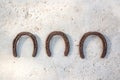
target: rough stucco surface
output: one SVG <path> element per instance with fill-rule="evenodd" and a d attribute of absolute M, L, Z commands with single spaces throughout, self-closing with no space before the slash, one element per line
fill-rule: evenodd
<path fill-rule="evenodd" d="M 10 0 L 0 0 L 0 80 L 120 80 L 120 13 L 120 0 Z M 97 31 L 102 33 L 106 37 L 108 44 L 108 52 L 106 58 L 102 59 L 100 57 L 102 50 L 102 46 L 101 41 L 98 37 L 94 36 L 90 36 L 86 41 L 85 46 L 85 59 L 81 59 L 79 55 L 78 46 L 80 40 L 84 33 L 89 31 Z M 36 58 L 32 58 L 33 45 L 31 39 L 27 37 L 22 38 L 19 44 L 19 48 L 18 52 L 20 57 L 14 58 L 12 54 L 12 44 L 13 40 L 18 33 L 23 31 L 27 31 L 32 33 L 36 35 L 39 43 L 39 50 Z M 61 37 L 58 36 L 54 37 L 51 43 L 52 53 L 52 57 L 47 57 L 45 49 L 45 41 L 48 34 L 53 31 L 62 31 L 66 33 L 69 38 L 71 46 L 70 53 L 68 57 L 64 57 L 64 42 Z"/>

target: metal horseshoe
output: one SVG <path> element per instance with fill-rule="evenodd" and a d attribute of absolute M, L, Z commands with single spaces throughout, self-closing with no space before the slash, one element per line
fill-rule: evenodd
<path fill-rule="evenodd" d="M 69 51 L 70 47 L 69 39 L 67 38 L 66 34 L 60 31 L 55 31 L 51 33 L 50 33 L 47 38 L 46 43 L 46 51 L 48 56 L 50 57 L 51 56 L 50 45 L 50 40 L 51 40 L 53 36 L 57 35 L 61 36 L 64 40 L 65 44 L 65 50 L 64 55 L 67 56 L 68 56 Z"/>
<path fill-rule="evenodd" d="M 16 57 L 17 57 L 17 43 L 20 38 L 25 35 L 29 36 L 32 40 L 34 45 L 34 48 L 32 56 L 35 57 L 37 53 L 38 47 L 37 39 L 36 38 L 32 33 L 28 32 L 22 32 L 18 34 L 13 41 L 13 56 Z"/>
<path fill-rule="evenodd" d="M 80 41 L 79 46 L 80 57 L 83 58 L 85 58 L 83 49 L 84 43 L 87 37 L 91 35 L 95 35 L 99 37 L 102 41 L 103 47 L 103 51 L 101 57 L 102 58 L 104 58 L 106 56 L 107 50 L 107 42 L 105 38 L 101 33 L 97 32 L 88 32 L 84 34 Z"/>

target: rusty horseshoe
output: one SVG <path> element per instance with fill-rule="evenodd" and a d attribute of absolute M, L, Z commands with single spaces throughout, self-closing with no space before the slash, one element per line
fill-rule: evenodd
<path fill-rule="evenodd" d="M 53 31 L 55 32 L 51 32 L 48 36 L 46 40 L 46 51 L 48 56 L 50 57 L 51 56 L 50 45 L 50 41 L 52 38 L 53 37 L 56 35 L 57 35 L 61 36 L 64 40 L 65 44 L 65 50 L 64 55 L 67 56 L 68 56 L 69 51 L 70 47 L 69 39 L 68 38 L 65 33 L 64 33 L 60 31 Z"/>
<path fill-rule="evenodd" d="M 36 38 L 32 33 L 28 32 L 22 32 L 18 34 L 13 41 L 13 56 L 16 57 L 17 57 L 17 43 L 20 38 L 25 35 L 29 36 L 32 40 L 34 45 L 34 48 L 32 56 L 35 57 L 37 53 L 38 47 L 37 39 Z"/>
<path fill-rule="evenodd" d="M 84 34 L 80 41 L 79 46 L 80 57 L 83 58 L 85 58 L 83 49 L 84 43 L 87 37 L 91 35 L 95 35 L 99 37 L 102 41 L 103 47 L 103 51 L 101 57 L 102 58 L 104 58 L 106 56 L 107 50 L 107 42 L 105 38 L 101 33 L 97 32 L 88 32 Z"/>

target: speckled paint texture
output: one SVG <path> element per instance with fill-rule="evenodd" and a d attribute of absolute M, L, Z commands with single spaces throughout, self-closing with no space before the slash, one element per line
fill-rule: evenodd
<path fill-rule="evenodd" d="M 120 0 L 0 0 L 0 80 L 120 80 Z M 88 32 L 91 31 L 97 31 L 103 34 L 107 40 L 108 45 L 108 49 L 107 56 L 102 60 L 100 57 L 102 50 L 102 43 L 100 39 L 96 36 L 92 36 L 88 37 L 85 43 L 84 50 L 85 48 L 85 59 L 81 59 L 79 55 L 79 42 L 82 37 L 84 33 Z M 32 56 L 33 49 L 33 45 L 32 41 L 29 37 L 25 37 L 21 38 L 19 44 L 18 49 L 18 53 L 19 57 L 13 57 L 12 46 L 13 39 L 15 38 L 18 33 L 23 31 L 27 31 L 33 33 L 37 38 L 39 45 L 38 55 L 34 59 Z M 66 58 L 64 55 L 64 51 L 65 45 L 63 39 L 59 36 L 54 37 L 52 41 L 51 40 L 52 57 L 48 57 L 45 50 L 45 43 L 47 36 L 53 31 L 62 31 L 67 34 L 70 41 L 71 46 L 69 55 Z"/>

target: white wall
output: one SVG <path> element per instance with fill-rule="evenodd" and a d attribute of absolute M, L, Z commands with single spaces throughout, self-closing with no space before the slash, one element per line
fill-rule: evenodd
<path fill-rule="evenodd" d="M 0 0 L 0 80 L 120 80 L 120 13 L 120 0 L 10 0 Z M 102 51 L 102 47 L 101 40 L 97 37 L 93 36 L 89 37 L 85 43 L 86 47 L 85 46 L 86 52 L 85 59 L 81 59 L 79 55 L 78 46 L 80 40 L 84 33 L 89 31 L 97 31 L 102 33 L 106 37 L 108 44 L 108 52 L 106 58 L 102 59 L 100 57 Z M 52 57 L 47 57 L 45 49 L 45 41 L 48 35 L 51 31 L 61 31 L 65 32 L 68 36 L 71 44 L 71 50 L 69 56 L 67 57 L 64 56 L 64 42 L 61 37 L 55 37 L 53 40 L 53 47 L 52 45 L 53 51 Z M 23 31 L 27 31 L 32 33 L 36 35 L 39 43 L 39 49 L 37 57 L 33 58 L 32 56 L 33 46 L 32 42 L 30 38 L 22 38 L 20 42 L 19 49 L 19 53 L 20 57 L 15 58 L 12 54 L 12 44 L 13 40 L 18 33 Z"/>

